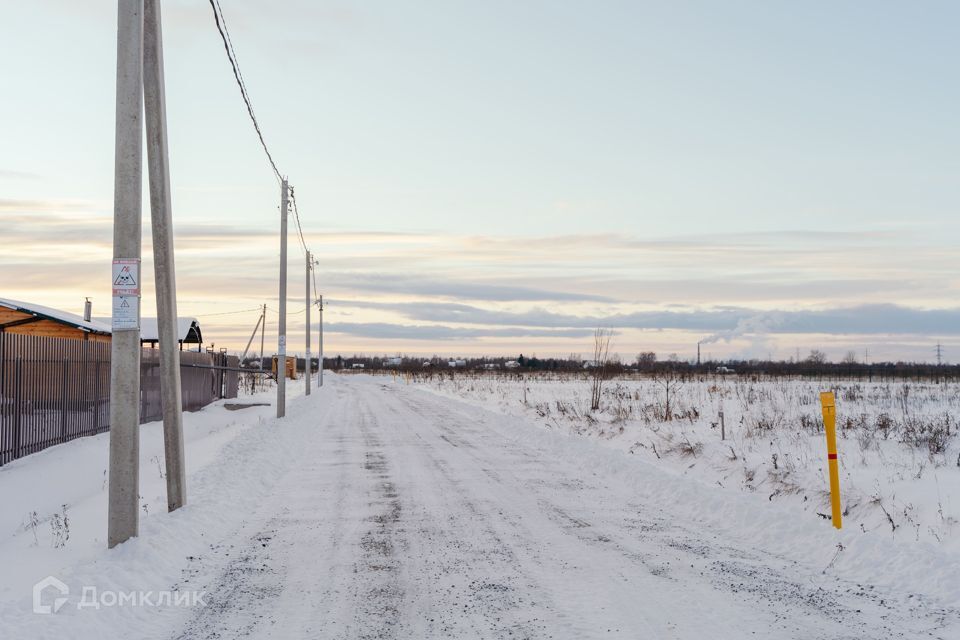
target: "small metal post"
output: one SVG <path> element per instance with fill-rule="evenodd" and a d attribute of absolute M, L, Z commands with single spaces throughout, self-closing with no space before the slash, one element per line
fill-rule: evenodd
<path fill-rule="evenodd" d="M 842 525 L 842 515 L 836 437 L 836 418 L 835 397 L 833 392 L 822 392 L 820 396 L 827 444 L 829 475 L 831 495 L 832 519 L 833 525 L 836 529 L 840 529 Z"/>

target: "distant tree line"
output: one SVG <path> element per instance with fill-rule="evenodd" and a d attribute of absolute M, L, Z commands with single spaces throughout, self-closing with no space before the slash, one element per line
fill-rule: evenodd
<path fill-rule="evenodd" d="M 675 354 L 661 360 L 653 351 L 642 352 L 631 362 L 625 362 L 613 354 L 605 361 L 605 378 L 633 374 L 675 374 L 683 377 L 736 376 L 762 377 L 845 378 L 873 381 L 912 379 L 933 379 L 960 380 L 960 364 L 943 364 L 908 362 L 859 362 L 849 354 L 841 362 L 829 362 L 821 351 L 813 350 L 807 358 L 801 360 L 737 359 L 704 361 L 700 363 L 680 360 Z M 366 371 L 445 372 L 495 370 L 510 373 L 535 372 L 580 373 L 589 374 L 594 367 L 594 361 L 581 359 L 580 354 L 571 354 L 565 358 L 518 355 L 514 357 L 472 357 L 454 358 L 435 356 L 430 357 L 341 355 L 324 358 L 324 369 L 329 370 L 352 370 L 361 368 Z M 245 358 L 244 366 L 259 367 L 259 358 Z M 302 372 L 306 364 L 303 357 L 297 357 L 297 369 Z M 315 356 L 311 361 L 311 370 L 317 371 L 319 363 Z"/>

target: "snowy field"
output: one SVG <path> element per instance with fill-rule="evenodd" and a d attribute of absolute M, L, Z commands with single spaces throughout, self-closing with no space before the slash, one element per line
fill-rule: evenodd
<path fill-rule="evenodd" d="M 845 527 L 866 535 L 890 539 L 906 546 L 929 545 L 960 554 L 960 438 L 957 433 L 960 414 L 960 387 L 957 383 L 816 381 L 785 379 L 759 382 L 736 376 L 712 376 L 696 379 L 635 376 L 605 381 L 599 410 L 590 410 L 590 383 L 586 375 L 445 375 L 409 379 L 439 394 L 531 419 L 549 430 L 583 436 L 630 454 L 650 464 L 722 488 L 755 494 L 770 503 L 784 503 L 797 511 L 798 524 L 829 524 L 830 500 L 825 441 L 819 395 L 821 391 L 834 391 L 837 399 L 837 432 Z"/>
<path fill-rule="evenodd" d="M 699 638 L 956 638 L 960 632 L 960 563 L 951 500 L 958 500 L 954 425 L 941 453 L 922 441 L 901 443 L 910 428 L 898 411 L 898 390 L 866 385 L 837 399 L 841 421 L 865 414 L 869 429 L 886 410 L 893 422 L 874 441 L 858 436 L 859 422 L 848 428 L 840 446 L 849 515 L 840 533 L 816 513 L 826 511 L 822 435 L 815 424 L 790 426 L 818 415 L 817 386 L 802 384 L 727 386 L 689 385 L 679 390 L 667 421 L 652 386 L 636 381 L 611 383 L 601 412 L 584 411 L 585 382 L 437 379 L 415 383 L 383 376 L 329 375 L 324 390 L 290 400 L 286 419 L 277 422 L 269 405 L 228 412 L 221 403 L 186 416 L 189 506 L 171 515 L 164 512 L 160 425 L 143 426 L 141 536 L 109 552 L 105 548 L 107 436 L 72 441 L 0 468 L 0 638 Z M 933 419 L 954 414 L 956 388 L 910 386 L 903 415 Z M 104 594 L 201 594 L 197 606 L 102 598 L 99 607 L 78 607 L 85 589 Z M 55 576 L 70 589 L 57 613 L 34 613 L 31 587 L 46 576 Z M 727 440 L 711 424 L 723 406 Z M 876 489 L 883 509 L 869 503 Z"/>

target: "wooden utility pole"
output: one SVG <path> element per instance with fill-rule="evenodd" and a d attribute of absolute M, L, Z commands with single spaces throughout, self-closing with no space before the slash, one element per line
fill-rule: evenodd
<path fill-rule="evenodd" d="M 281 239 L 279 297 L 278 355 L 277 372 L 277 403 L 276 410 L 278 419 L 285 416 L 286 347 L 287 262 L 288 182 L 284 177 L 281 183 Z"/>
<path fill-rule="evenodd" d="M 108 509 L 108 546 L 112 547 L 138 535 L 139 488 L 140 328 L 141 189 L 142 180 L 143 40 L 143 0 L 118 0 L 114 221 L 112 285 L 113 289 L 110 402 L 110 443 Z"/>
<path fill-rule="evenodd" d="M 258 331 L 260 331 L 262 322 L 265 320 L 265 308 L 261 314 L 255 327 L 241 356 L 240 357 L 241 367 L 246 357 L 250 347 Z M 262 353 L 261 355 L 261 371 L 262 369 Z"/>
<path fill-rule="evenodd" d="M 311 389 L 312 376 L 311 367 L 311 334 L 310 317 L 311 299 L 310 292 L 311 260 L 311 254 L 308 249 L 306 252 L 306 267 L 305 310 L 306 316 L 305 320 L 306 334 L 305 338 L 306 342 L 305 349 L 306 353 L 304 374 L 305 376 L 305 391 L 306 395 L 311 395 Z"/>
<path fill-rule="evenodd" d="M 144 0 L 144 44 L 143 63 L 144 101 L 151 209 L 152 235 L 157 307 L 161 389 L 168 511 L 173 511 L 186 504 L 186 488 L 184 454 L 179 339 L 170 181 L 165 100 L 165 89 L 160 0 Z"/>

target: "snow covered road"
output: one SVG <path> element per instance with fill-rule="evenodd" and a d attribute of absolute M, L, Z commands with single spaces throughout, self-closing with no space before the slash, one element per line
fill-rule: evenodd
<path fill-rule="evenodd" d="M 193 483 L 192 513 L 171 516 L 109 560 L 127 571 L 177 577 L 176 588 L 205 590 L 206 607 L 73 612 L 22 620 L 30 636 L 87 637 L 212 638 L 742 638 L 836 638 L 957 637 L 958 612 L 924 596 L 856 583 L 766 551 L 746 541 L 692 525 L 673 507 L 680 494 L 650 500 L 601 464 L 579 458 L 580 445 L 558 446 L 552 434 L 487 411 L 398 384 L 364 376 L 331 376 L 323 392 L 294 401 L 283 428 L 269 422 L 244 432 Z M 173 539 L 179 544 L 167 564 L 154 568 L 148 555 Z M 222 488 L 242 468 L 254 475 L 249 484 Z M 112 567 L 76 571 L 76 579 L 94 580 Z M 220 504 L 215 523 L 196 512 Z"/>

